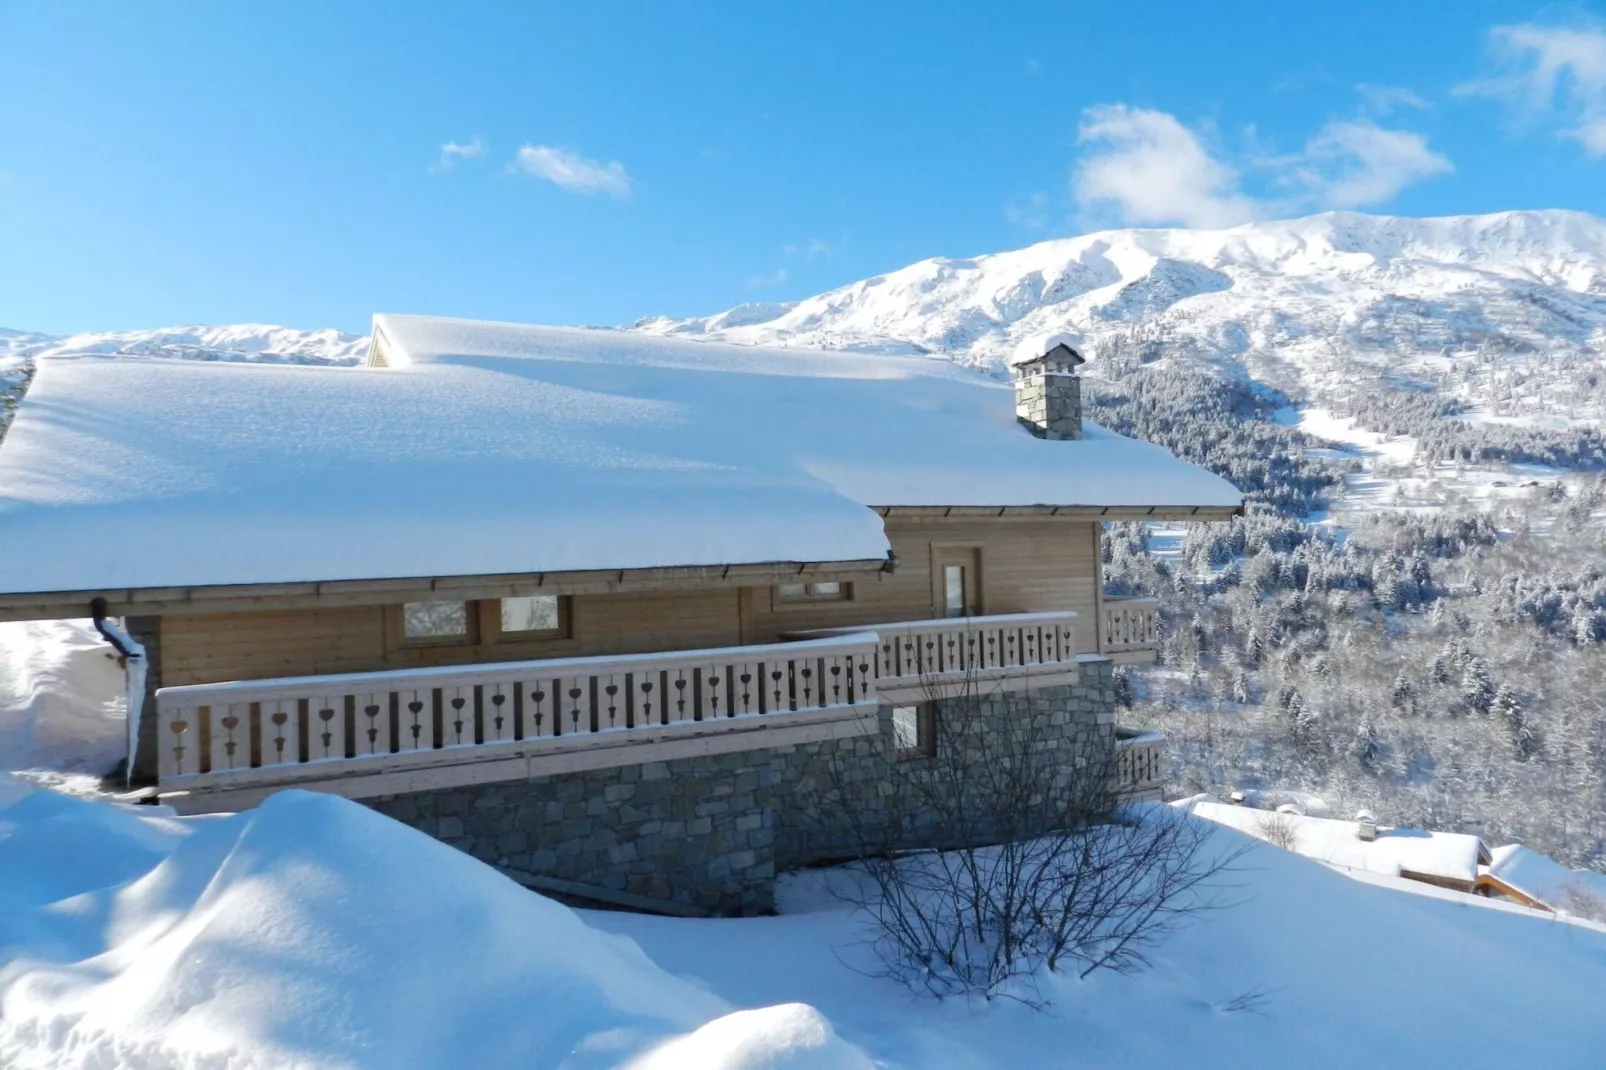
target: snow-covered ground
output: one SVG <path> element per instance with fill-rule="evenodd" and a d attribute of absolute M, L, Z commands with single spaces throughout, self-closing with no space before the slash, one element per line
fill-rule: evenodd
<path fill-rule="evenodd" d="M 1511 464 L 1493 468 L 1470 465 L 1429 464 L 1419 459 L 1416 440 L 1410 436 L 1378 433 L 1359 427 L 1353 417 L 1341 417 L 1323 406 L 1285 407 L 1274 414 L 1274 420 L 1330 445 L 1308 449 L 1306 455 L 1339 464 L 1358 465 L 1358 470 L 1345 473 L 1343 487 L 1334 497 L 1330 511 L 1312 521 L 1342 526 L 1361 514 L 1383 510 L 1431 512 L 1459 503 L 1485 508 L 1516 502 L 1535 493 L 1535 487 L 1572 477 L 1569 470 L 1534 464 Z"/>
<path fill-rule="evenodd" d="M 1314 862 L 1269 847 L 1254 848 L 1231 877 L 1239 904 L 1208 915 L 1158 948 L 1147 973 L 1047 979 L 1045 1012 L 1014 1003 L 929 1002 L 874 976 L 861 917 L 820 896 L 817 873 L 783 886 L 780 917 L 699 921 L 571 910 L 523 889 L 471 858 L 347 800 L 290 791 L 243 815 L 187 819 L 17 786 L 0 803 L 0 1064 L 10 1068 L 466 1067 L 805 1070 L 1115 1067 L 1595 1066 L 1606 1045 L 1606 932 L 1353 881 Z M 1239 834 L 1223 829 L 1212 837 L 1222 851 L 1240 845 Z"/>

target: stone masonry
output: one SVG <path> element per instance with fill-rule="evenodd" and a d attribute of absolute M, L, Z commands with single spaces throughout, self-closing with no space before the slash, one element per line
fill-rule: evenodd
<path fill-rule="evenodd" d="M 1079 440 L 1082 436 L 1082 413 L 1080 380 L 1074 373 L 1075 363 L 1072 359 L 1056 357 L 1057 350 L 1049 355 L 1016 365 L 1014 370 L 1017 419 L 1036 436 L 1052 440 Z"/>
<path fill-rule="evenodd" d="M 543 876 L 692 905 L 722 914 L 759 914 L 771 908 L 776 872 L 844 856 L 842 830 L 832 828 L 820 795 L 827 789 L 851 791 L 860 814 L 874 814 L 895 790 L 885 773 L 893 741 L 890 709 L 882 707 L 879 731 L 869 736 L 370 799 L 370 806 L 485 861 L 516 879 Z M 981 698 L 983 718 L 1035 718 L 1045 746 L 1064 751 L 1067 763 L 1082 755 L 1104 756 L 1114 744 L 1114 693 L 1111 663 L 1099 660 L 1083 663 L 1079 682 L 1027 692 L 1002 692 Z"/>

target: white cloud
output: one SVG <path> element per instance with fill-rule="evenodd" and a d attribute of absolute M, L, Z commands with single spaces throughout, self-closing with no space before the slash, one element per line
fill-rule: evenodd
<path fill-rule="evenodd" d="M 1458 87 L 1458 94 L 1501 98 L 1523 109 L 1531 118 L 1554 113 L 1564 125 L 1563 134 L 1579 141 L 1590 156 L 1606 156 L 1606 30 L 1594 24 L 1543 26 L 1535 23 L 1494 27 L 1490 32 L 1491 45 L 1506 67 L 1505 72 Z"/>
<path fill-rule="evenodd" d="M 467 144 L 449 141 L 441 145 L 439 158 L 434 170 L 450 170 L 459 160 L 479 158 L 484 155 L 485 150 L 481 138 L 477 137 Z"/>
<path fill-rule="evenodd" d="M 632 193 L 632 184 L 622 164 L 617 161 L 603 163 L 585 158 L 567 149 L 541 145 L 527 145 L 519 149 L 511 167 L 550 182 L 567 191 L 591 195 L 601 193 L 617 199 L 627 198 Z"/>
<path fill-rule="evenodd" d="M 1380 117 L 1404 109 L 1423 111 L 1430 109 L 1430 104 L 1417 93 L 1405 87 L 1367 83 L 1360 83 L 1355 88 L 1356 92 L 1361 98 L 1367 112 Z"/>
<path fill-rule="evenodd" d="M 782 246 L 782 253 L 788 257 L 801 255 L 806 259 L 811 261 L 817 258 L 831 259 L 846 246 L 846 237 L 834 243 L 810 236 L 804 243 L 788 243 Z"/>
<path fill-rule="evenodd" d="M 1011 198 L 1005 203 L 1003 211 L 1007 221 L 1016 226 L 1026 230 L 1043 230 L 1049 226 L 1050 197 L 1045 192 L 1037 191 L 1024 196 Z"/>
<path fill-rule="evenodd" d="M 1118 105 L 1101 105 L 1085 111 L 1078 141 L 1091 147 L 1073 173 L 1073 192 L 1083 212 L 1113 210 L 1121 222 L 1130 225 L 1180 224 L 1191 227 L 1224 227 L 1258 218 L 1332 208 L 1355 208 L 1383 203 L 1414 182 L 1454 171 L 1449 158 L 1429 148 L 1422 134 L 1386 128 L 1365 118 L 1327 123 L 1297 154 L 1271 155 L 1258 147 L 1253 127 L 1244 132 L 1252 151 L 1243 159 L 1277 195 L 1257 197 L 1245 192 L 1240 173 L 1223 152 L 1212 150 L 1203 136 L 1167 113 Z"/>
<path fill-rule="evenodd" d="M 789 277 L 787 270 L 783 267 L 777 269 L 773 272 L 752 277 L 746 281 L 746 286 L 751 289 L 771 288 L 783 284 Z"/>
<path fill-rule="evenodd" d="M 1368 120 L 1331 122 L 1306 144 L 1302 161 L 1295 169 L 1290 180 L 1305 188 L 1307 198 L 1325 207 L 1354 208 L 1388 201 L 1407 186 L 1424 179 L 1453 172 L 1454 168 L 1449 158 L 1430 149 L 1421 134 L 1383 128 Z"/>
<path fill-rule="evenodd" d="M 1255 202 L 1240 192 L 1237 171 L 1213 156 L 1200 136 L 1167 113 L 1117 104 L 1087 108 L 1077 136 L 1080 143 L 1093 146 L 1077 167 L 1073 182 L 1075 198 L 1084 208 L 1113 207 L 1123 223 L 1139 225 L 1177 223 L 1192 227 L 1228 226 L 1247 221 L 1258 214 Z"/>

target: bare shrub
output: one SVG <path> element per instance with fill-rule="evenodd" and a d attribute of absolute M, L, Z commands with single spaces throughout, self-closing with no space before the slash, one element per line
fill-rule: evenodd
<path fill-rule="evenodd" d="M 1298 827 L 1294 816 L 1283 812 L 1267 813 L 1256 822 L 1256 834 L 1259 839 L 1285 850 L 1293 851 L 1298 845 Z"/>
<path fill-rule="evenodd" d="M 917 751 L 886 749 L 869 758 L 886 804 L 871 808 L 837 807 L 862 879 L 839 893 L 869 914 L 881 973 L 921 993 L 944 997 L 963 994 L 1004 995 L 1039 1004 L 1034 978 L 1043 969 L 1086 975 L 1100 968 L 1132 972 L 1149 965 L 1145 954 L 1168 933 L 1201 911 L 1225 905 L 1219 877 L 1238 855 L 1208 845 L 1209 827 L 1184 812 L 1157 805 L 1121 809 L 1117 804 L 1113 747 L 1081 747 L 1023 694 L 983 696 L 969 685 L 926 706 L 930 745 Z M 834 799 L 853 799 L 850 780 L 867 775 L 861 757 L 832 766 Z"/>
<path fill-rule="evenodd" d="M 1562 909 L 1569 914 L 1588 920 L 1606 923 L 1606 897 L 1575 883 L 1569 883 L 1563 887 Z"/>

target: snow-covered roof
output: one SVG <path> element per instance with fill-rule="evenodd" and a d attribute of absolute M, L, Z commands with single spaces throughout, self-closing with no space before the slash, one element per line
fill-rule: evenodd
<path fill-rule="evenodd" d="M 1409 873 L 1473 883 L 1478 876 L 1480 861 L 1487 851 L 1478 836 L 1379 826 L 1374 841 L 1360 840 L 1357 822 L 1278 813 L 1206 799 L 1192 803 L 1190 809 L 1195 815 L 1262 839 L 1272 839 L 1272 826 L 1280 826 L 1292 840 L 1286 846 L 1298 854 L 1342 868 L 1393 876 Z"/>
<path fill-rule="evenodd" d="M 1511 888 L 1555 910 L 1576 912 L 1589 907 L 1606 913 L 1606 874 L 1583 870 L 1573 870 L 1551 858 L 1519 844 L 1510 844 L 1492 849 L 1487 873 Z"/>
<path fill-rule="evenodd" d="M 1241 497 L 1227 482 L 1164 451 L 1090 425 L 1082 442 L 1039 441 L 1016 424 L 1010 388 L 938 359 L 750 348 L 614 332 L 383 315 L 374 318 L 387 368 L 304 367 L 103 356 L 45 357 L 0 452 L 0 592 L 33 592 L 882 558 L 889 547 L 874 506 L 1234 507 Z"/>

